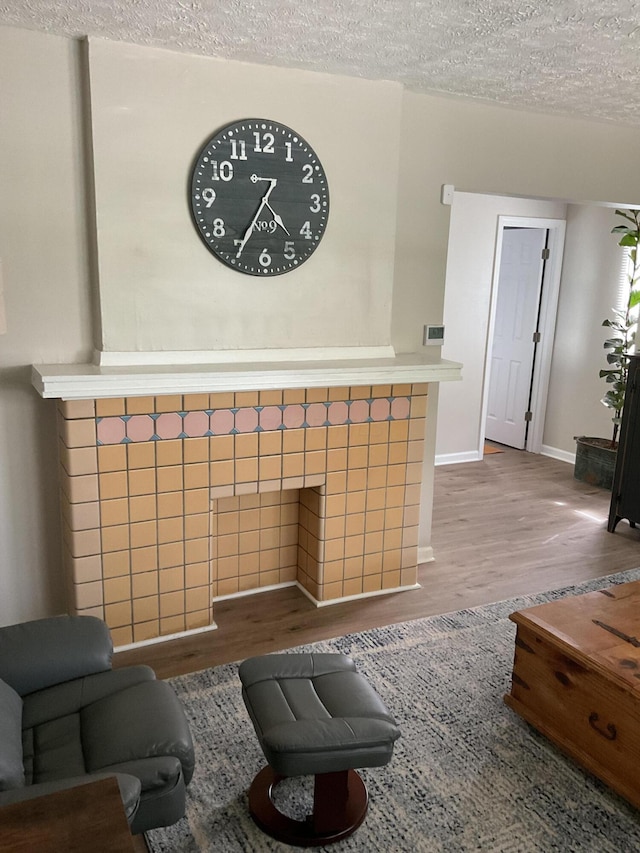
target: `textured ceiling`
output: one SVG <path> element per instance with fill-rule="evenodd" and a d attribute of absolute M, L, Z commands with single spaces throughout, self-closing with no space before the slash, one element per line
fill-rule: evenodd
<path fill-rule="evenodd" d="M 640 126 L 640 0 L 580 0 L 338 0 L 45 0 L 0 0 L 0 23 L 73 37 L 89 35 L 218 57 L 401 82 L 411 90 L 471 97 L 530 110 L 595 118 Z"/>

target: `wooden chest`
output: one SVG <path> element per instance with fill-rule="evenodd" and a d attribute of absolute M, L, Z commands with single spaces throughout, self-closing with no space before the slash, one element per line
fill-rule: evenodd
<path fill-rule="evenodd" d="M 511 693 L 505 696 L 506 704 L 582 765 L 636 806 L 640 807 L 640 624 L 640 582 L 634 582 L 518 611 L 510 616 L 517 626 Z"/>

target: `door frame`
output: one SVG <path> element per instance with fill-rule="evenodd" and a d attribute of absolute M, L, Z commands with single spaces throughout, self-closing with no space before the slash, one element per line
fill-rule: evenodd
<path fill-rule="evenodd" d="M 532 380 L 531 409 L 532 415 L 524 450 L 534 453 L 541 453 L 552 358 L 566 228 L 566 220 L 529 217 L 499 216 L 496 229 L 496 239 L 491 289 L 491 297 L 485 361 L 479 444 L 479 459 L 483 456 L 491 365 L 491 356 L 495 326 L 499 277 L 504 229 L 508 227 L 544 229 L 548 231 L 549 258 L 544 266 L 539 315 L 539 329 L 541 339 L 537 347 Z"/>

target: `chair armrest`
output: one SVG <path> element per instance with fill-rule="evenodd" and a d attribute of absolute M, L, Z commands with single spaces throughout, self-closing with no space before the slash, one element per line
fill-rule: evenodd
<path fill-rule="evenodd" d="M 0 677 L 22 696 L 55 684 L 101 671 L 110 670 L 113 648 L 109 629 L 102 620 L 89 616 L 61 616 L 42 619 L 0 628 Z"/>
<path fill-rule="evenodd" d="M 106 778 L 115 777 L 118 783 L 127 819 L 131 823 L 137 811 L 140 799 L 141 789 L 140 780 L 133 775 L 122 773 L 105 772 L 85 775 L 41 783 L 0 792 L 0 807 L 26 801 L 100 780 Z"/>

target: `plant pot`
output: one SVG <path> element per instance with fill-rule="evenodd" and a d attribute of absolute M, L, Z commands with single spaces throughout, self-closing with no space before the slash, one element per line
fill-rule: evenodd
<path fill-rule="evenodd" d="M 575 438 L 576 442 L 576 455 L 574 471 L 574 478 L 580 481 L 606 489 L 611 492 L 615 467 L 617 451 L 617 444 L 613 446 L 611 440 L 602 438 L 580 436 Z"/>

